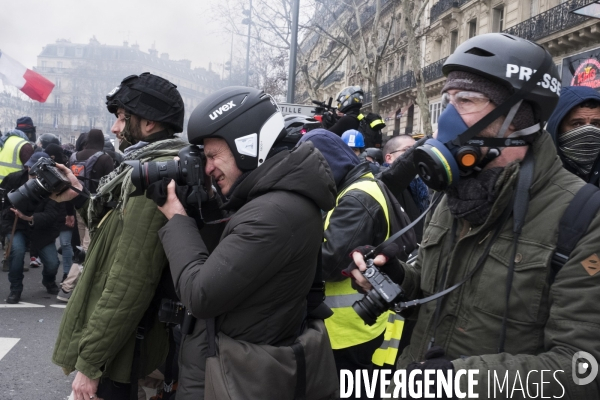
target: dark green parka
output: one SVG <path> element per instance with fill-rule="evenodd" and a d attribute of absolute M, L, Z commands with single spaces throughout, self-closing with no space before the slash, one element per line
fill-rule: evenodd
<path fill-rule="evenodd" d="M 131 168 L 123 164 L 119 169 L 114 171 L 118 176 L 98 191 L 104 200 L 110 199 L 120 202 L 115 209 L 104 209 L 104 201 L 98 201 L 80 211 L 88 220 L 92 235 L 82 274 L 63 315 L 53 356 L 53 362 L 62 367 L 67 374 L 77 369 L 91 379 L 106 377 L 118 382 L 129 383 L 135 340 L 135 331 L 154 295 L 164 268 L 169 265 L 157 232 L 167 221 L 154 202 L 143 195 L 135 197 L 124 196 L 133 190 L 129 178 Z M 167 329 L 157 319 L 143 341 L 141 373 L 145 376 L 158 367 L 165 360 L 168 349 Z M 152 143 L 138 151 L 134 159 L 146 160 L 171 160 L 186 143 L 179 139 L 170 139 Z"/>
<path fill-rule="evenodd" d="M 507 371 L 509 387 L 520 377 L 526 396 L 540 390 L 540 370 L 551 370 L 544 375 L 544 396 L 555 396 L 565 399 L 600 399 L 599 379 L 586 386 L 576 386 L 571 376 L 573 353 L 584 350 L 600 361 L 600 274 L 593 274 L 584 268 L 585 260 L 598 258 L 600 254 L 600 217 L 596 217 L 553 283 L 549 284 L 551 258 L 556 246 L 559 220 L 575 194 L 585 183 L 564 169 L 549 135 L 545 132 L 532 144 L 535 163 L 528 210 L 522 233 L 518 240 L 513 280 L 508 311 L 505 351 L 499 354 L 498 347 L 505 307 L 507 273 L 512 250 L 513 226 L 512 215 L 493 245 L 484 265 L 468 282 L 445 297 L 441 303 L 440 322 L 435 334 L 435 343 L 444 348 L 455 369 L 478 369 L 476 392 L 480 398 L 487 398 L 488 380 L 495 372 L 502 382 Z M 502 212 L 512 197 L 517 181 L 519 168 L 516 163 L 506 167 L 501 191 L 485 223 L 477 227 L 471 227 L 463 220 L 458 221 L 454 247 L 452 243 L 452 226 L 455 219 L 449 210 L 444 198 L 427 224 L 415 266 L 406 266 L 406 276 L 402 285 L 410 299 L 428 296 L 443 289 L 439 283 L 444 269 L 448 264 L 446 288 L 461 281 L 472 270 L 488 243 Z M 410 345 L 403 352 L 396 366 L 405 369 L 410 362 L 423 360 L 433 333 L 434 310 L 437 304 L 433 301 L 420 307 Z M 500 393 L 494 398 L 523 398 L 519 390 L 509 397 Z M 466 392 L 466 379 L 462 379 L 461 388 Z M 527 379 L 529 371 L 536 371 Z"/>

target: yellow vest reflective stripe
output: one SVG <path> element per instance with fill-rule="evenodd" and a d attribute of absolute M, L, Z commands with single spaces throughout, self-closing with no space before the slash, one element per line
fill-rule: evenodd
<path fill-rule="evenodd" d="M 375 365 L 382 366 L 384 364 L 395 365 L 395 361 L 397 356 L 402 332 L 404 324 L 404 318 L 392 312 L 389 315 L 382 345 L 373 353 L 372 361 Z"/>
<path fill-rule="evenodd" d="M 371 128 L 375 129 L 379 129 L 378 126 L 383 125 L 381 128 L 385 127 L 385 122 L 381 119 L 376 119 L 370 123 Z"/>
<path fill-rule="evenodd" d="M 0 181 L 4 179 L 10 173 L 22 170 L 23 164 L 19 157 L 19 152 L 23 145 L 27 143 L 26 140 L 16 136 L 11 136 L 6 141 L 0 152 Z"/>
<path fill-rule="evenodd" d="M 364 343 L 378 337 L 387 327 L 388 318 L 391 312 L 385 312 L 379 317 L 374 325 L 368 327 L 352 308 L 355 301 L 361 300 L 364 296 L 351 287 L 351 279 L 345 279 L 339 282 L 326 282 L 325 287 L 326 298 L 325 302 L 334 312 L 333 316 L 326 318 L 325 322 L 333 349 L 341 349 Z M 343 196 L 350 190 L 361 190 L 372 196 L 381 206 L 384 212 L 388 226 L 386 240 L 390 233 L 390 223 L 388 207 L 384 195 L 374 179 L 373 174 L 367 173 L 358 181 L 352 184 L 338 195 L 336 201 L 336 207 Z M 326 215 L 324 227 L 327 230 L 331 216 L 335 208 Z"/>
<path fill-rule="evenodd" d="M 386 126 L 384 120 L 382 119 L 376 119 L 369 123 L 370 127 L 374 129 L 378 129 L 382 128 Z M 362 113 L 357 116 L 357 118 L 360 122 L 365 117 Z"/>

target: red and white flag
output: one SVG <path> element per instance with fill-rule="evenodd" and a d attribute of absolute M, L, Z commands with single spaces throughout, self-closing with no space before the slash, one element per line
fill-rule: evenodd
<path fill-rule="evenodd" d="M 15 86 L 32 99 L 41 102 L 45 102 L 55 86 L 52 82 L 38 73 L 27 68 L 1 51 L 0 52 L 0 79 L 5 83 Z"/>

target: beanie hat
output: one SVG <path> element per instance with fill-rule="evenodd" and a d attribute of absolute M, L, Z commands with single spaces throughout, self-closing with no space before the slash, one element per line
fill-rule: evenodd
<path fill-rule="evenodd" d="M 64 154 L 63 149 L 61 146 L 54 143 L 50 143 L 44 150 L 44 152 L 48 154 L 55 162 L 59 163 L 64 164 L 65 160 L 64 159 Z"/>
<path fill-rule="evenodd" d="M 22 131 L 24 130 L 22 129 L 28 129 L 35 128 L 35 127 L 31 118 L 27 116 L 18 119 L 16 128 Z"/>
<path fill-rule="evenodd" d="M 84 149 L 91 149 L 95 150 L 102 151 L 104 147 L 104 136 L 101 130 L 97 129 L 91 129 L 87 135 L 87 139 L 84 145 Z"/>
<path fill-rule="evenodd" d="M 300 138 L 298 145 L 306 141 L 311 141 L 316 149 L 320 151 L 330 167 L 335 182 L 338 189 L 341 187 L 349 171 L 361 162 L 348 145 L 346 145 L 338 135 L 324 129 L 318 128 L 307 133 Z"/>
<path fill-rule="evenodd" d="M 442 93 L 452 89 L 478 92 L 483 94 L 490 99 L 491 102 L 498 106 L 508 99 L 511 93 L 506 87 L 474 73 L 463 71 L 453 71 L 448 74 L 446 83 L 442 90 Z M 535 124 L 535 117 L 531 105 L 526 102 L 522 102 L 520 107 L 513 119 L 512 123 L 517 131 L 531 126 Z"/>

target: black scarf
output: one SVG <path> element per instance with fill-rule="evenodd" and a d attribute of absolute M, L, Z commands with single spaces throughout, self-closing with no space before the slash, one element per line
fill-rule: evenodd
<path fill-rule="evenodd" d="M 600 152 L 600 129 L 592 125 L 585 125 L 558 135 L 558 147 L 563 156 L 563 160 L 572 167 L 577 174 L 584 179 L 588 176 Z"/>
<path fill-rule="evenodd" d="M 504 169 L 503 167 L 496 167 L 482 171 L 476 175 L 461 179 L 456 185 L 449 188 L 446 192 L 448 199 L 447 203 L 451 212 L 455 217 L 465 219 L 472 225 L 480 225 L 485 222 L 497 197 L 503 185 L 496 185 L 497 181 Z"/>

